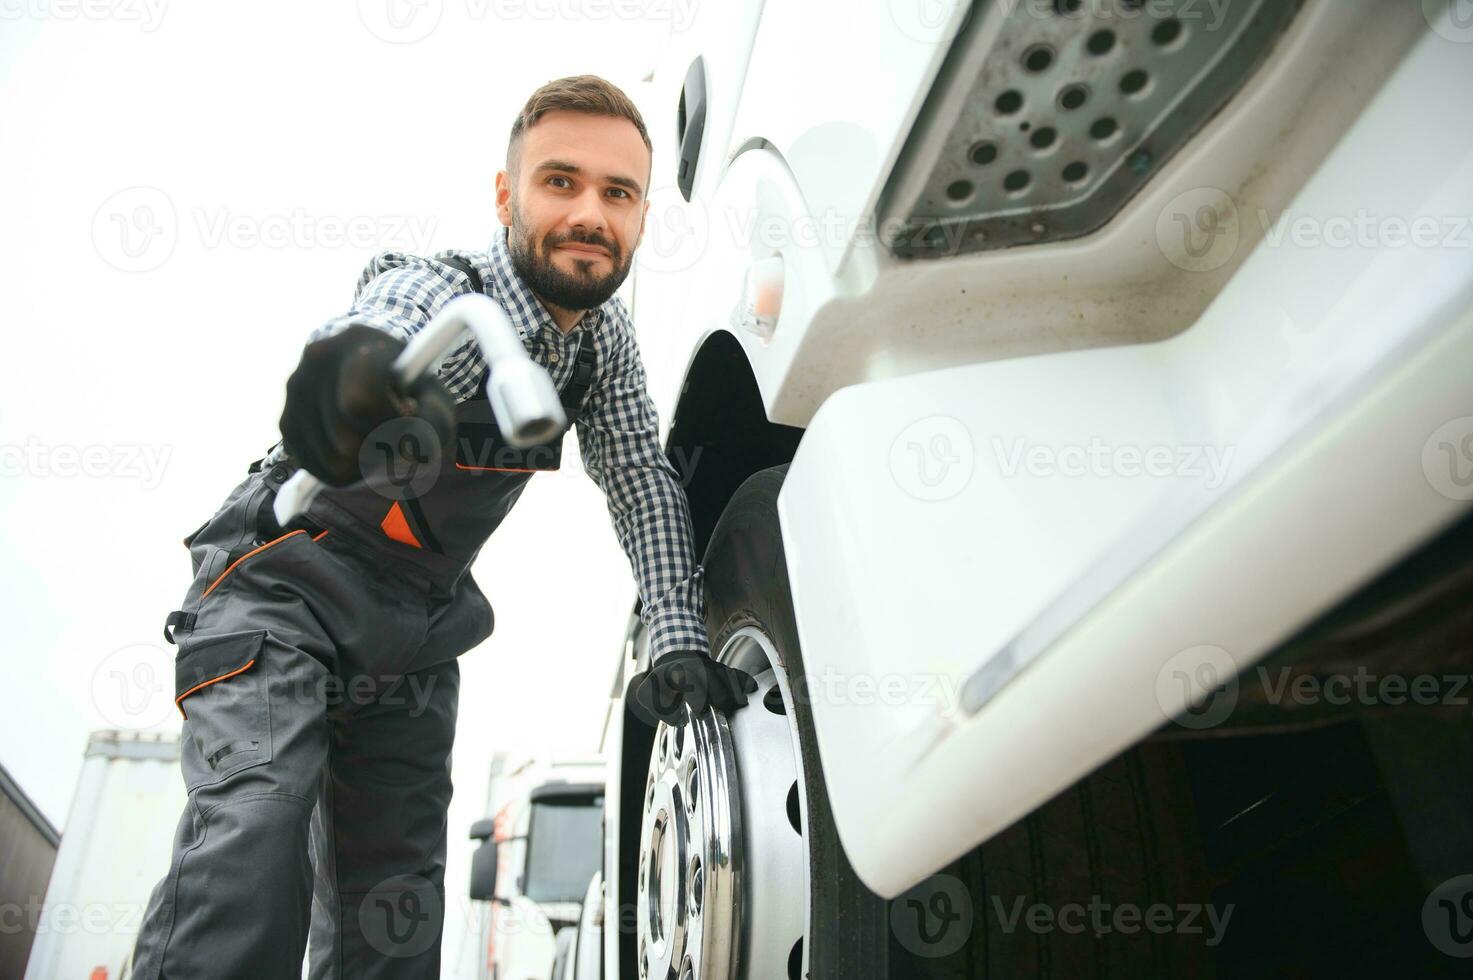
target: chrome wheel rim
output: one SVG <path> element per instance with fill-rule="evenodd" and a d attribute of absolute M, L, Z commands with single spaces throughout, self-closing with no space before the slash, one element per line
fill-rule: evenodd
<path fill-rule="evenodd" d="M 767 980 L 807 972 L 806 934 L 810 903 L 806 805 L 801 754 L 793 721 L 793 696 L 780 654 L 763 631 L 749 626 L 730 637 L 715 659 L 750 672 L 759 684 L 745 707 L 728 715 L 709 710 L 679 726 L 657 726 L 642 810 L 637 896 L 638 963 L 641 980 Z"/>

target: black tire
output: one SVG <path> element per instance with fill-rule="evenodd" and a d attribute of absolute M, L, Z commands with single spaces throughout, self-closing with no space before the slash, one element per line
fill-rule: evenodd
<path fill-rule="evenodd" d="M 707 626 L 713 652 L 720 652 L 730 636 L 746 626 L 759 626 L 782 655 L 792 691 L 805 692 L 803 667 L 776 506 L 778 493 L 788 468 L 785 464 L 752 474 L 736 491 L 713 531 L 703 562 L 707 589 Z M 888 977 L 888 933 L 885 901 L 861 883 L 840 845 L 827 795 L 808 697 L 797 695 L 795 724 L 808 785 L 804 787 L 809 836 L 811 911 L 808 935 L 811 980 L 869 980 Z"/>

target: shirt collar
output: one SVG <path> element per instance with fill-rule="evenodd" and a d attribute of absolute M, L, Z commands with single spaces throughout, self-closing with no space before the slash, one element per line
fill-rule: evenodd
<path fill-rule="evenodd" d="M 544 328 L 561 337 L 562 333 L 551 315 L 517 273 L 512 263 L 508 242 L 509 226 L 502 225 L 493 236 L 488 251 L 495 287 L 502 304 L 523 336 L 528 336 Z M 608 307 L 613 298 L 598 308 L 586 311 L 582 318 L 567 336 L 571 336 L 581 327 L 595 332 L 606 319 Z"/>

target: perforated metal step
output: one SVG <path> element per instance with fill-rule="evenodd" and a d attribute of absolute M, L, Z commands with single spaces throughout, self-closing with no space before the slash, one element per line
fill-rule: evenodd
<path fill-rule="evenodd" d="M 1300 9 L 1301 0 L 1000 0 L 976 5 L 961 30 L 892 177 L 882 211 L 891 249 L 901 257 L 936 257 L 1066 239 L 1086 234 L 1106 223 L 1251 76 Z"/>

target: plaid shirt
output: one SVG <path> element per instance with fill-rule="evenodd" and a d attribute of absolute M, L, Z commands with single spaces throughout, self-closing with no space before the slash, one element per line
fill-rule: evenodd
<path fill-rule="evenodd" d="M 358 281 L 353 308 L 311 332 L 308 342 L 326 337 L 354 322 L 382 329 L 406 342 L 452 298 L 473 289 L 468 276 L 452 266 L 434 261 L 436 256 L 453 255 L 478 270 L 487 294 L 504 308 L 534 362 L 546 369 L 560 390 L 571 375 L 579 331 L 589 331 L 598 358 L 594 378 L 575 426 L 584 469 L 605 494 L 614 530 L 635 574 L 642 603 L 641 618 L 649 632 L 652 659 L 679 649 L 710 653 L 704 614 L 704 570 L 695 560 L 687 497 L 659 441 L 657 412 L 646 390 L 646 378 L 628 311 L 618 296 L 591 311 L 566 335 L 513 269 L 504 225 L 494 236 L 488 252 L 445 250 L 428 259 L 399 252 L 384 252 L 371 259 Z M 471 338 L 444 358 L 438 374 L 458 404 L 475 395 L 483 386 L 488 368 L 477 343 Z"/>

